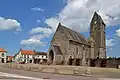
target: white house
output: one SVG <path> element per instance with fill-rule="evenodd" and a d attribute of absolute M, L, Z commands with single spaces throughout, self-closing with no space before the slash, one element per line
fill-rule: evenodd
<path fill-rule="evenodd" d="M 22 63 L 22 62 L 27 63 L 33 63 L 34 61 L 34 55 L 35 55 L 34 51 L 30 50 L 24 50 L 20 49 L 20 50 L 15 56 L 15 62 Z"/>
<path fill-rule="evenodd" d="M 47 61 L 47 53 L 43 52 L 36 52 L 35 50 L 34 62 L 35 63 L 46 63 Z"/>
<path fill-rule="evenodd" d="M 0 63 L 6 63 L 6 59 L 7 51 L 5 49 L 1 48 L 0 49 Z"/>

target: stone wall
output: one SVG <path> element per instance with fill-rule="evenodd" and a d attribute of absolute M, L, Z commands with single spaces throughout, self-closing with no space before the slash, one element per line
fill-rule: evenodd
<path fill-rule="evenodd" d="M 73 60 L 73 65 L 76 65 L 78 64 L 79 61 L 79 65 L 80 65 L 84 64 L 82 63 L 85 62 L 86 65 L 86 61 L 90 56 L 90 52 L 88 46 L 81 43 L 81 44 L 73 41 L 69 41 L 69 45 L 68 52 L 66 56 L 67 61 L 69 61 L 70 58 L 74 59 Z M 83 60 L 84 57 L 84 61 Z M 77 64 L 76 64 L 76 63 L 77 63 Z"/>
<path fill-rule="evenodd" d="M 91 59 L 91 63 L 90 66 L 95 67 L 100 67 L 113 68 L 118 68 L 118 67 L 120 64 L 120 59 L 118 58 L 113 58 L 109 59 Z"/>
<path fill-rule="evenodd" d="M 69 47 L 67 56 L 69 59 L 69 56 L 72 56 L 72 58 L 80 58 L 81 60 L 83 51 L 82 45 L 73 43 L 74 42 L 69 42 Z"/>

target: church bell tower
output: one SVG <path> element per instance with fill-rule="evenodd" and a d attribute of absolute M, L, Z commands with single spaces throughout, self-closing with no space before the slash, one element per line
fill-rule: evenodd
<path fill-rule="evenodd" d="M 106 26 L 100 15 L 96 12 L 95 12 L 91 21 L 90 26 L 90 37 L 94 40 L 94 44 L 93 49 L 94 47 L 94 53 L 91 53 L 92 56 L 93 54 L 92 58 L 106 58 L 106 34 L 105 36 L 106 32 L 105 34 L 105 28 Z"/>

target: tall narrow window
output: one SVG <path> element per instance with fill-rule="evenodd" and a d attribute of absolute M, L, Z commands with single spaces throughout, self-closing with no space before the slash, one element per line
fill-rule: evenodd
<path fill-rule="evenodd" d="M 76 48 L 76 54 L 78 54 L 78 45 Z"/>

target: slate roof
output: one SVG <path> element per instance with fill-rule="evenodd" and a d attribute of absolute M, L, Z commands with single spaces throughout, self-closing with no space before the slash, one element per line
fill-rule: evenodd
<path fill-rule="evenodd" d="M 15 57 L 13 56 L 8 56 L 6 57 L 10 59 L 8 60 L 11 60 Z"/>
<path fill-rule="evenodd" d="M 104 21 L 103 20 L 100 15 L 96 12 L 95 12 L 91 21 L 92 24 L 94 20 L 95 21 L 101 22 L 105 25 Z"/>
<path fill-rule="evenodd" d="M 5 49 L 1 48 L 0 47 L 0 52 L 7 52 Z"/>
<path fill-rule="evenodd" d="M 35 54 L 38 55 L 47 55 L 47 53 L 43 52 L 36 52 L 35 50 Z"/>
<path fill-rule="evenodd" d="M 84 36 L 77 32 L 68 28 L 64 26 L 59 23 L 58 27 L 62 27 L 61 28 L 64 32 L 64 33 L 68 39 L 79 43 L 88 45 L 87 41 Z"/>

